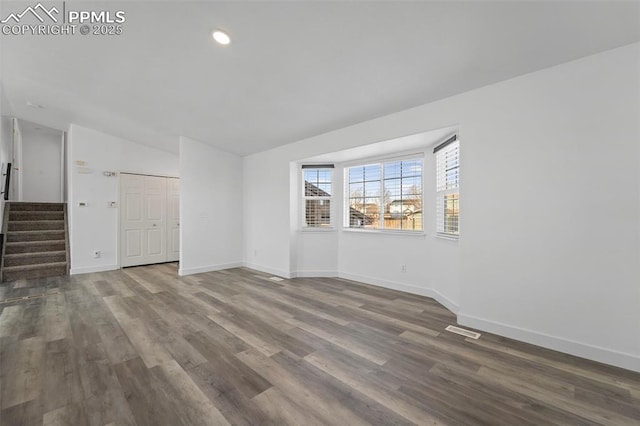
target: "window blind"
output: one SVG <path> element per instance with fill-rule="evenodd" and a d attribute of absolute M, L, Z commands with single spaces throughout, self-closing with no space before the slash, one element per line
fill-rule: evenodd
<path fill-rule="evenodd" d="M 459 203 L 460 199 L 459 195 L 460 179 L 460 155 L 459 142 L 455 136 L 435 147 L 434 151 L 436 158 L 436 220 L 437 232 L 444 235 L 457 237 L 459 234 Z"/>
<path fill-rule="evenodd" d="M 350 167 L 345 170 L 346 191 L 345 216 L 345 227 L 353 228 L 419 231 L 423 230 L 423 217 L 422 213 L 423 201 L 422 195 L 423 179 L 423 158 L 407 158 L 401 160 L 387 161 Z"/>
<path fill-rule="evenodd" d="M 304 188 L 303 197 L 303 227 L 308 228 L 328 228 L 332 227 L 332 215 L 331 202 L 333 191 L 333 165 L 302 165 L 302 179 Z"/>

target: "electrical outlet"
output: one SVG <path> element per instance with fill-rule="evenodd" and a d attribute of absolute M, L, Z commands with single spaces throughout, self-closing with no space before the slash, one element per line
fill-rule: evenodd
<path fill-rule="evenodd" d="M 101 254 L 102 253 L 98 250 L 94 250 L 92 253 L 93 258 L 100 258 Z"/>
<path fill-rule="evenodd" d="M 407 271 L 407 265 L 403 264 L 402 266 L 401 264 L 401 271 L 404 273 L 408 272 Z"/>

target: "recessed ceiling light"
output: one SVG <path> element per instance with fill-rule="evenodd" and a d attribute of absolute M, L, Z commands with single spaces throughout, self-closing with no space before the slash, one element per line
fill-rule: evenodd
<path fill-rule="evenodd" d="M 218 29 L 217 29 L 212 32 L 212 36 L 216 42 L 220 43 L 218 44 L 226 45 L 230 44 L 231 40 L 229 35 L 223 31 Z"/>
<path fill-rule="evenodd" d="M 44 109 L 44 106 L 43 106 L 39 104 L 34 103 L 30 101 L 27 101 L 26 104 L 29 107 L 37 109 Z"/>

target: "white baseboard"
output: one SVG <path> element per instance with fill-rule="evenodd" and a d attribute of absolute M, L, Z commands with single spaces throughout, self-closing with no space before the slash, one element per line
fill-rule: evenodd
<path fill-rule="evenodd" d="M 290 279 L 294 277 L 292 273 L 288 271 L 280 270 L 273 268 L 260 265 L 247 262 L 244 262 L 243 265 L 248 268 L 253 269 L 258 271 L 288 279 Z"/>
<path fill-rule="evenodd" d="M 231 263 L 212 265 L 208 265 L 199 267 L 189 268 L 180 268 L 178 272 L 179 276 L 183 276 L 195 274 L 222 270 L 226 269 L 235 268 L 243 266 L 242 262 L 235 262 Z"/>
<path fill-rule="evenodd" d="M 117 264 L 112 264 L 108 265 L 103 265 L 91 267 L 86 267 L 70 268 L 69 275 L 74 275 L 90 273 L 101 272 L 116 270 L 120 268 Z"/>
<path fill-rule="evenodd" d="M 459 324 L 506 337 L 565 353 L 634 371 L 640 372 L 640 357 L 632 354 L 620 352 L 600 347 L 582 343 L 551 335 L 509 325 L 460 313 L 457 316 Z"/>
<path fill-rule="evenodd" d="M 331 278 L 338 277 L 338 271 L 329 271 L 319 270 L 315 271 L 311 270 L 304 271 L 296 271 L 291 273 L 292 277 L 309 278 Z"/>
<path fill-rule="evenodd" d="M 419 287 L 403 283 L 366 276 L 341 272 L 338 275 L 339 278 L 347 279 L 364 283 L 414 294 L 432 298 L 444 306 L 453 313 L 458 313 L 458 305 L 448 298 L 435 290 L 428 288 Z"/>

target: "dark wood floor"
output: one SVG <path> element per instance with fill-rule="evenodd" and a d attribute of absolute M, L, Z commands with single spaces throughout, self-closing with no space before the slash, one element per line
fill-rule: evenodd
<path fill-rule="evenodd" d="M 17 282 L 0 286 L 0 299 L 46 292 L 55 293 L 45 297 L 0 304 L 1 425 L 238 425 L 395 424 L 508 425 L 579 424 L 640 425 L 640 375 L 487 334 L 475 341 L 443 330 L 456 317 L 431 299 L 337 279 L 298 279 L 275 282 L 254 271 L 238 269 L 177 278 L 174 264 L 125 269 L 121 271 Z"/>

